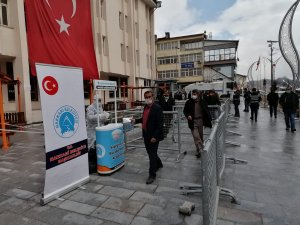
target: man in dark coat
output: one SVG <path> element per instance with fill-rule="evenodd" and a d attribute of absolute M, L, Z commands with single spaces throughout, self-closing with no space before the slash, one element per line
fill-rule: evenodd
<path fill-rule="evenodd" d="M 159 169 L 163 167 L 163 165 L 157 153 L 159 144 L 159 141 L 163 140 L 163 114 L 162 109 L 159 105 L 154 102 L 154 97 L 152 91 L 146 91 L 144 94 L 146 104 L 143 113 L 143 117 L 134 121 L 137 123 L 142 123 L 142 129 L 145 147 L 148 154 L 149 159 L 150 163 L 149 172 L 149 176 L 145 184 L 149 184 L 153 183 L 156 177 L 156 173 Z"/>
<path fill-rule="evenodd" d="M 208 109 L 206 101 L 203 99 L 198 90 L 193 90 L 192 92 L 191 99 L 187 100 L 184 107 L 184 114 L 188 121 L 188 125 L 191 130 L 194 140 L 195 146 L 196 144 L 196 156 L 197 158 L 201 157 L 201 150 L 203 150 L 203 126 L 212 128 L 212 122 L 211 116 Z"/>
<path fill-rule="evenodd" d="M 259 91 L 256 90 L 256 88 L 252 88 L 252 92 L 250 94 L 250 103 L 251 115 L 250 119 L 253 120 L 255 119 L 255 122 L 257 122 L 257 118 L 259 106 L 260 100 L 261 102 L 261 97 Z"/>
<path fill-rule="evenodd" d="M 295 126 L 295 116 L 296 112 L 299 107 L 299 99 L 297 95 L 293 92 L 291 87 L 289 87 L 285 90 L 287 91 L 281 95 L 279 102 L 281 105 L 283 109 L 284 115 L 285 116 L 286 130 L 289 130 L 291 127 L 291 131 L 294 132 L 296 131 Z"/>
<path fill-rule="evenodd" d="M 275 87 L 274 89 L 272 86 L 271 91 L 267 96 L 267 100 L 269 104 L 270 114 L 271 119 L 273 115 L 274 112 L 274 114 L 275 120 L 277 117 L 277 109 L 279 98 L 278 92 L 277 94 L 275 91 Z"/>
<path fill-rule="evenodd" d="M 244 99 L 244 103 L 245 107 L 244 112 L 249 112 L 250 98 L 250 91 L 246 88 L 244 88 L 244 97 L 243 95 Z"/>
<path fill-rule="evenodd" d="M 173 106 L 175 105 L 175 101 L 170 94 L 169 91 L 165 91 L 163 95 L 164 96 L 159 99 L 159 104 L 161 107 L 163 111 L 173 111 Z M 164 127 L 163 131 L 164 137 L 166 137 L 168 133 L 169 129 L 171 125 L 172 117 L 173 119 L 173 114 L 166 113 L 165 112 L 163 116 L 164 122 Z"/>
<path fill-rule="evenodd" d="M 239 109 L 240 101 L 240 94 L 239 90 L 236 90 L 233 96 L 233 102 L 235 109 L 235 115 L 233 116 L 237 117 L 240 117 Z"/>

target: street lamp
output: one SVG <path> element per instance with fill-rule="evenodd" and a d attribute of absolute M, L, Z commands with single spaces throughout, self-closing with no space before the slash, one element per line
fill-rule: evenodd
<path fill-rule="evenodd" d="M 268 40 L 267 43 L 268 41 L 271 52 L 271 86 L 275 85 L 273 84 L 274 80 L 274 76 L 273 65 L 273 44 L 279 42 L 277 41 Z"/>

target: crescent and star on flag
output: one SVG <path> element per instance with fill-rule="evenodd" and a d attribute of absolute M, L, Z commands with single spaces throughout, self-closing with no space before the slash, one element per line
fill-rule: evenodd
<path fill-rule="evenodd" d="M 71 25 L 65 22 L 64 17 L 63 15 L 62 15 L 60 20 L 56 19 L 56 22 L 59 24 L 60 28 L 60 33 L 65 32 L 69 35 L 68 29 Z M 72 19 L 75 15 L 76 11 L 76 0 L 72 0 L 73 10 L 71 17 Z M 50 9 L 52 10 L 51 6 L 49 2 L 49 0 L 45 0 Z"/>

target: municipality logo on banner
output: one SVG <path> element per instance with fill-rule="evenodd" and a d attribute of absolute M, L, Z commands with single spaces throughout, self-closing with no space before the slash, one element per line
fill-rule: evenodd
<path fill-rule="evenodd" d="M 63 138 L 68 138 L 73 136 L 76 132 L 79 126 L 79 116 L 77 112 L 72 106 L 66 105 L 60 108 L 59 108 L 55 114 L 53 121 L 55 131 L 57 135 Z"/>

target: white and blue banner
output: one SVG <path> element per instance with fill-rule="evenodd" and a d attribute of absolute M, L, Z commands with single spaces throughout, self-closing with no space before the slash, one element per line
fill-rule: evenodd
<path fill-rule="evenodd" d="M 45 140 L 46 164 L 45 185 L 41 201 L 42 205 L 47 203 L 87 182 L 89 179 L 87 137 L 84 104 L 83 81 L 83 73 L 81 68 L 75 68 L 52 65 L 36 64 L 37 75 L 38 79 L 41 100 Z"/>
<path fill-rule="evenodd" d="M 97 161 L 97 169 L 98 173 L 103 174 L 107 174 L 111 173 L 115 171 L 124 165 L 125 157 L 125 146 L 124 137 L 123 124 L 108 124 L 108 125 L 96 128 L 96 139 Z"/>

